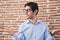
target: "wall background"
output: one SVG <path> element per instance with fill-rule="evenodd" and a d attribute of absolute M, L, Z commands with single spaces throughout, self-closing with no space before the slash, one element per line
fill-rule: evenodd
<path fill-rule="evenodd" d="M 49 28 L 49 30 L 58 29 L 60 29 L 60 0 L 29 0 L 29 1 L 27 0 L 0 0 L 0 40 L 12 40 L 12 39 L 9 33 L 7 32 L 9 31 L 2 28 L 8 28 L 6 27 L 13 28 L 15 33 L 16 31 L 17 33 L 18 27 L 26 18 L 26 15 L 22 12 L 24 8 L 24 4 L 30 1 L 31 1 L 37 2 L 39 6 L 39 8 L 38 19 L 42 20 L 42 21 L 47 23 Z M 55 38 L 56 40 L 60 40 L 60 33 L 58 32 L 55 36 Z"/>

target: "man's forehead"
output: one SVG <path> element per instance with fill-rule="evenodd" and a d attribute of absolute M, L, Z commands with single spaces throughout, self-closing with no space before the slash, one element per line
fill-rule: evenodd
<path fill-rule="evenodd" d="M 26 6 L 25 9 L 31 9 L 30 6 Z"/>

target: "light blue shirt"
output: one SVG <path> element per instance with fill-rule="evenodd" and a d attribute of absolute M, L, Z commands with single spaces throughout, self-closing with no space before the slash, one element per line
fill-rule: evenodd
<path fill-rule="evenodd" d="M 47 24 L 39 20 L 37 20 L 35 24 L 33 24 L 28 20 L 25 21 L 25 22 L 21 24 L 18 31 L 18 35 L 14 34 L 13 36 L 13 40 L 52 40 L 52 36 L 48 33 L 48 28 Z"/>

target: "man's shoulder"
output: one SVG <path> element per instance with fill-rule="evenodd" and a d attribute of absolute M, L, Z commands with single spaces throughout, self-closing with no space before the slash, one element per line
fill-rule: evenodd
<path fill-rule="evenodd" d="M 26 26 L 27 22 L 27 20 L 26 20 L 20 24 L 20 27 L 22 27 Z"/>
<path fill-rule="evenodd" d="M 44 26 L 48 26 L 48 24 L 47 23 L 42 21 L 43 20 L 39 20 L 41 25 Z"/>
<path fill-rule="evenodd" d="M 47 25 L 47 23 L 42 21 L 43 20 L 37 20 L 42 24 Z"/>

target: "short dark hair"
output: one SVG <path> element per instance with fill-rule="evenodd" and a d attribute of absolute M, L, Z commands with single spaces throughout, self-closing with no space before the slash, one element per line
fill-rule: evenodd
<path fill-rule="evenodd" d="M 30 7 L 34 13 L 35 10 L 38 10 L 38 5 L 37 3 L 33 2 L 29 2 L 27 3 L 26 3 L 24 7 L 29 6 L 30 6 Z M 37 11 L 36 16 L 38 13 L 38 11 Z"/>

